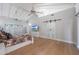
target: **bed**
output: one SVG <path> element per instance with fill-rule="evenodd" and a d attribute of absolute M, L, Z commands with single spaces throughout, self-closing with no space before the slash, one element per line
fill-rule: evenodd
<path fill-rule="evenodd" d="M 2 50 L 4 53 L 5 54 L 6 54 L 17 49 L 22 47 L 33 43 L 33 36 L 29 35 L 30 34 L 26 34 L 19 36 L 13 37 L 11 36 L 13 35 L 9 34 L 10 37 L 7 38 L 7 34 L 6 36 L 1 30 L 0 33 L 0 43 L 4 43 L 4 48 L 5 46 L 4 50 Z M 0 52 L 0 54 L 1 54 L 1 53 Z M 0 50 L 0 51 L 1 51 L 1 50 Z"/>

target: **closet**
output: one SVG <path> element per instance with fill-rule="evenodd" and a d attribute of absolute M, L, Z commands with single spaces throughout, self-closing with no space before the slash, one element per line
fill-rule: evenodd
<path fill-rule="evenodd" d="M 74 7 L 70 8 L 54 13 L 53 12 L 54 16 L 52 18 L 51 15 L 49 15 L 39 18 L 41 19 L 40 28 L 40 37 L 46 38 L 54 40 L 62 41 L 70 43 L 74 43 L 73 39 L 74 41 L 73 36 L 73 28 L 72 30 L 73 26 L 73 21 L 75 17 L 74 14 L 75 8 Z M 56 19 L 62 19 L 58 21 L 52 21 L 51 23 L 47 21 L 51 20 L 55 20 Z M 46 21 L 48 22 L 43 22 Z"/>

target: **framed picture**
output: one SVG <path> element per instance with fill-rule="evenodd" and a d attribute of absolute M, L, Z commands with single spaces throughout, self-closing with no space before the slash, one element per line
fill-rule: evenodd
<path fill-rule="evenodd" d="M 35 32 L 39 31 L 39 26 L 36 24 L 32 24 L 32 31 L 36 31 Z"/>

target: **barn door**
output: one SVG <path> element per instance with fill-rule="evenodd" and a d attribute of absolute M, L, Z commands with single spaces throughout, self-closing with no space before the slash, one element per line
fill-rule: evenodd
<path fill-rule="evenodd" d="M 51 40 L 52 39 L 56 37 L 56 29 L 55 22 L 50 22 L 52 23 L 48 23 L 48 36 Z"/>

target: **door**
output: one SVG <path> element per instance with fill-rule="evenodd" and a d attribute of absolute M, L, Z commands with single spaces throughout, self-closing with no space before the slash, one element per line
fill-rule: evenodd
<path fill-rule="evenodd" d="M 64 28 L 65 28 L 64 24 L 64 20 L 60 20 L 55 23 L 56 30 L 55 28 L 56 34 L 56 39 L 64 39 L 64 31 L 65 33 Z"/>
<path fill-rule="evenodd" d="M 57 24 L 55 22 L 51 22 L 51 24 L 49 21 L 48 26 L 48 37 L 51 39 L 56 38 L 56 28 L 55 24 Z"/>
<path fill-rule="evenodd" d="M 48 26 L 49 28 L 48 23 L 42 22 L 40 25 L 39 30 L 40 28 L 40 37 L 47 38 L 49 37 L 48 32 Z"/>
<path fill-rule="evenodd" d="M 45 38 L 52 39 L 56 37 L 56 31 L 55 28 L 56 30 L 55 23 L 56 22 L 50 22 L 52 23 L 48 22 L 45 22 L 47 23 L 41 23 L 41 32 L 40 36 Z"/>

